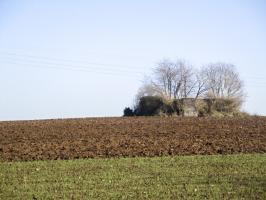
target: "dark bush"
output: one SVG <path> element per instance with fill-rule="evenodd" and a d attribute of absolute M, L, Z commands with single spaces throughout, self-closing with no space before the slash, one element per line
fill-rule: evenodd
<path fill-rule="evenodd" d="M 176 99 L 172 101 L 172 107 L 174 111 L 175 114 L 179 116 L 180 115 L 182 115 L 183 109 L 182 101 L 177 99 Z"/>
<path fill-rule="evenodd" d="M 164 100 L 163 105 L 161 109 L 161 113 L 168 115 L 173 115 L 175 112 L 175 110 L 173 106 L 172 102 L 167 102 L 165 101 Z"/>
<path fill-rule="evenodd" d="M 125 118 L 127 116 L 134 116 L 135 115 L 133 110 L 131 108 L 127 107 L 124 109 L 124 114 Z"/>
<path fill-rule="evenodd" d="M 137 106 L 136 107 L 135 112 L 137 116 L 150 116 L 159 115 L 161 111 L 164 104 L 163 100 L 161 97 L 155 96 L 145 96 L 140 98 Z"/>

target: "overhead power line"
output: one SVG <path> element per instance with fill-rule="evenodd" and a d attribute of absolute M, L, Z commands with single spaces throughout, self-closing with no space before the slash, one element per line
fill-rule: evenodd
<path fill-rule="evenodd" d="M 4 61 L 9 62 L 15 62 L 23 64 L 31 64 L 44 66 L 54 66 L 61 67 L 59 66 L 76 69 L 93 70 L 104 71 L 109 72 L 113 72 L 117 73 L 117 72 L 122 73 L 135 74 L 139 74 L 137 75 L 143 74 L 142 72 L 130 71 L 128 70 L 116 69 L 104 67 L 100 67 L 84 65 L 79 65 L 71 64 L 59 63 L 43 61 L 39 60 L 40 61 L 35 60 L 31 60 L 16 58 L 10 59 L 12 58 L 4 58 L 3 62 Z"/>
<path fill-rule="evenodd" d="M 132 66 L 115 64 L 110 64 L 94 62 L 85 61 L 77 60 L 64 59 L 60 58 L 55 58 L 44 56 L 39 56 L 27 54 L 19 54 L 15 53 L 7 52 L 0 51 L 0 55 L 3 55 L 8 56 L 14 58 L 14 57 L 22 59 L 39 60 L 43 60 L 51 62 L 71 63 L 77 65 L 77 64 L 81 65 L 80 64 L 88 66 L 89 65 L 97 66 L 110 67 L 125 70 L 129 70 L 136 71 L 136 69 L 141 70 L 145 67 L 136 66 Z"/>
<path fill-rule="evenodd" d="M 93 69 L 77 68 L 73 68 L 61 66 L 49 66 L 37 65 L 33 63 L 22 62 L 10 61 L 4 61 L 4 63 L 5 63 L 17 66 L 18 67 L 28 67 L 38 69 L 45 69 L 62 70 L 68 71 L 85 72 L 96 73 L 104 75 L 110 75 L 124 77 L 130 77 L 138 78 L 141 76 L 137 76 L 136 74 L 123 73 L 114 71 L 113 72 L 109 71 L 97 70 Z"/>
<path fill-rule="evenodd" d="M 65 59 L 57 58 L 53 58 L 45 56 L 39 56 L 27 54 L 19 54 L 11 52 L 6 52 L 0 51 L 0 60 L 2 63 L 6 63 L 14 65 L 21 67 L 26 67 L 46 69 L 46 68 L 63 70 L 78 71 L 96 73 L 108 75 L 122 76 L 133 77 L 137 77 L 144 76 L 144 70 L 138 70 L 142 67 L 136 66 L 137 67 L 122 65 L 118 65 L 102 63 L 76 60 Z M 265 78 L 264 77 L 248 76 L 244 76 L 245 84 L 248 87 L 266 87 L 266 82 L 264 82 Z M 1 59 L 5 59 L 2 62 Z"/>
<path fill-rule="evenodd" d="M 23 54 L 19 54 L 7 52 L 0 52 L 0 59 L 2 59 L 2 62 L 14 65 L 21 67 L 29 67 L 47 69 L 45 68 L 54 69 L 64 70 L 79 71 L 97 73 L 101 74 L 110 75 L 121 76 L 134 77 L 138 77 L 143 76 L 144 72 L 136 71 L 134 68 L 132 71 L 132 67 L 120 65 L 107 64 L 91 62 L 83 61 L 78 61 L 63 59 L 59 59 L 40 56 L 29 55 Z"/>

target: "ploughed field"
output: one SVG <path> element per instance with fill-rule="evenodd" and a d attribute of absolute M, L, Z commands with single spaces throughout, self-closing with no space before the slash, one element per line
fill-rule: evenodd
<path fill-rule="evenodd" d="M 223 154 L 246 153 L 266 153 L 266 117 L 224 118 L 189 118 L 167 117 L 163 118 L 159 117 L 131 117 L 129 118 L 96 118 L 74 119 L 45 120 L 33 121 L 20 121 L 0 122 L 0 160 L 7 161 L 48 160 L 63 159 L 90 158 L 96 157 L 141 156 L 182 155 L 201 154 Z"/>

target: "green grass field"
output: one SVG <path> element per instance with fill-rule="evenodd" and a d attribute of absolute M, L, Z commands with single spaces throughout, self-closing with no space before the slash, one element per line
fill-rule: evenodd
<path fill-rule="evenodd" d="M 59 161 L 7 162 L 0 162 L 0 199 L 266 199 L 266 154 L 243 154 L 241 155 L 213 156 L 183 156 L 167 157 L 145 158 L 126 158 L 104 159 L 95 159 Z"/>

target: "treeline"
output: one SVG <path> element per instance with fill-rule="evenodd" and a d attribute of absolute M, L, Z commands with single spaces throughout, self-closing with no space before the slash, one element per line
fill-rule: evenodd
<path fill-rule="evenodd" d="M 124 109 L 124 116 L 141 116 L 164 115 L 185 115 L 190 112 L 197 113 L 198 116 L 213 115 L 221 114 L 222 115 L 233 115 L 240 113 L 240 109 L 244 99 L 243 81 L 240 78 L 235 66 L 227 63 L 213 63 L 203 66 L 199 69 L 197 69 L 184 60 L 178 60 L 174 62 L 167 60 L 163 60 L 154 68 L 150 77 L 145 79 L 146 80 L 139 90 L 138 94 L 136 96 L 136 101 L 133 108 L 128 107 Z"/>

